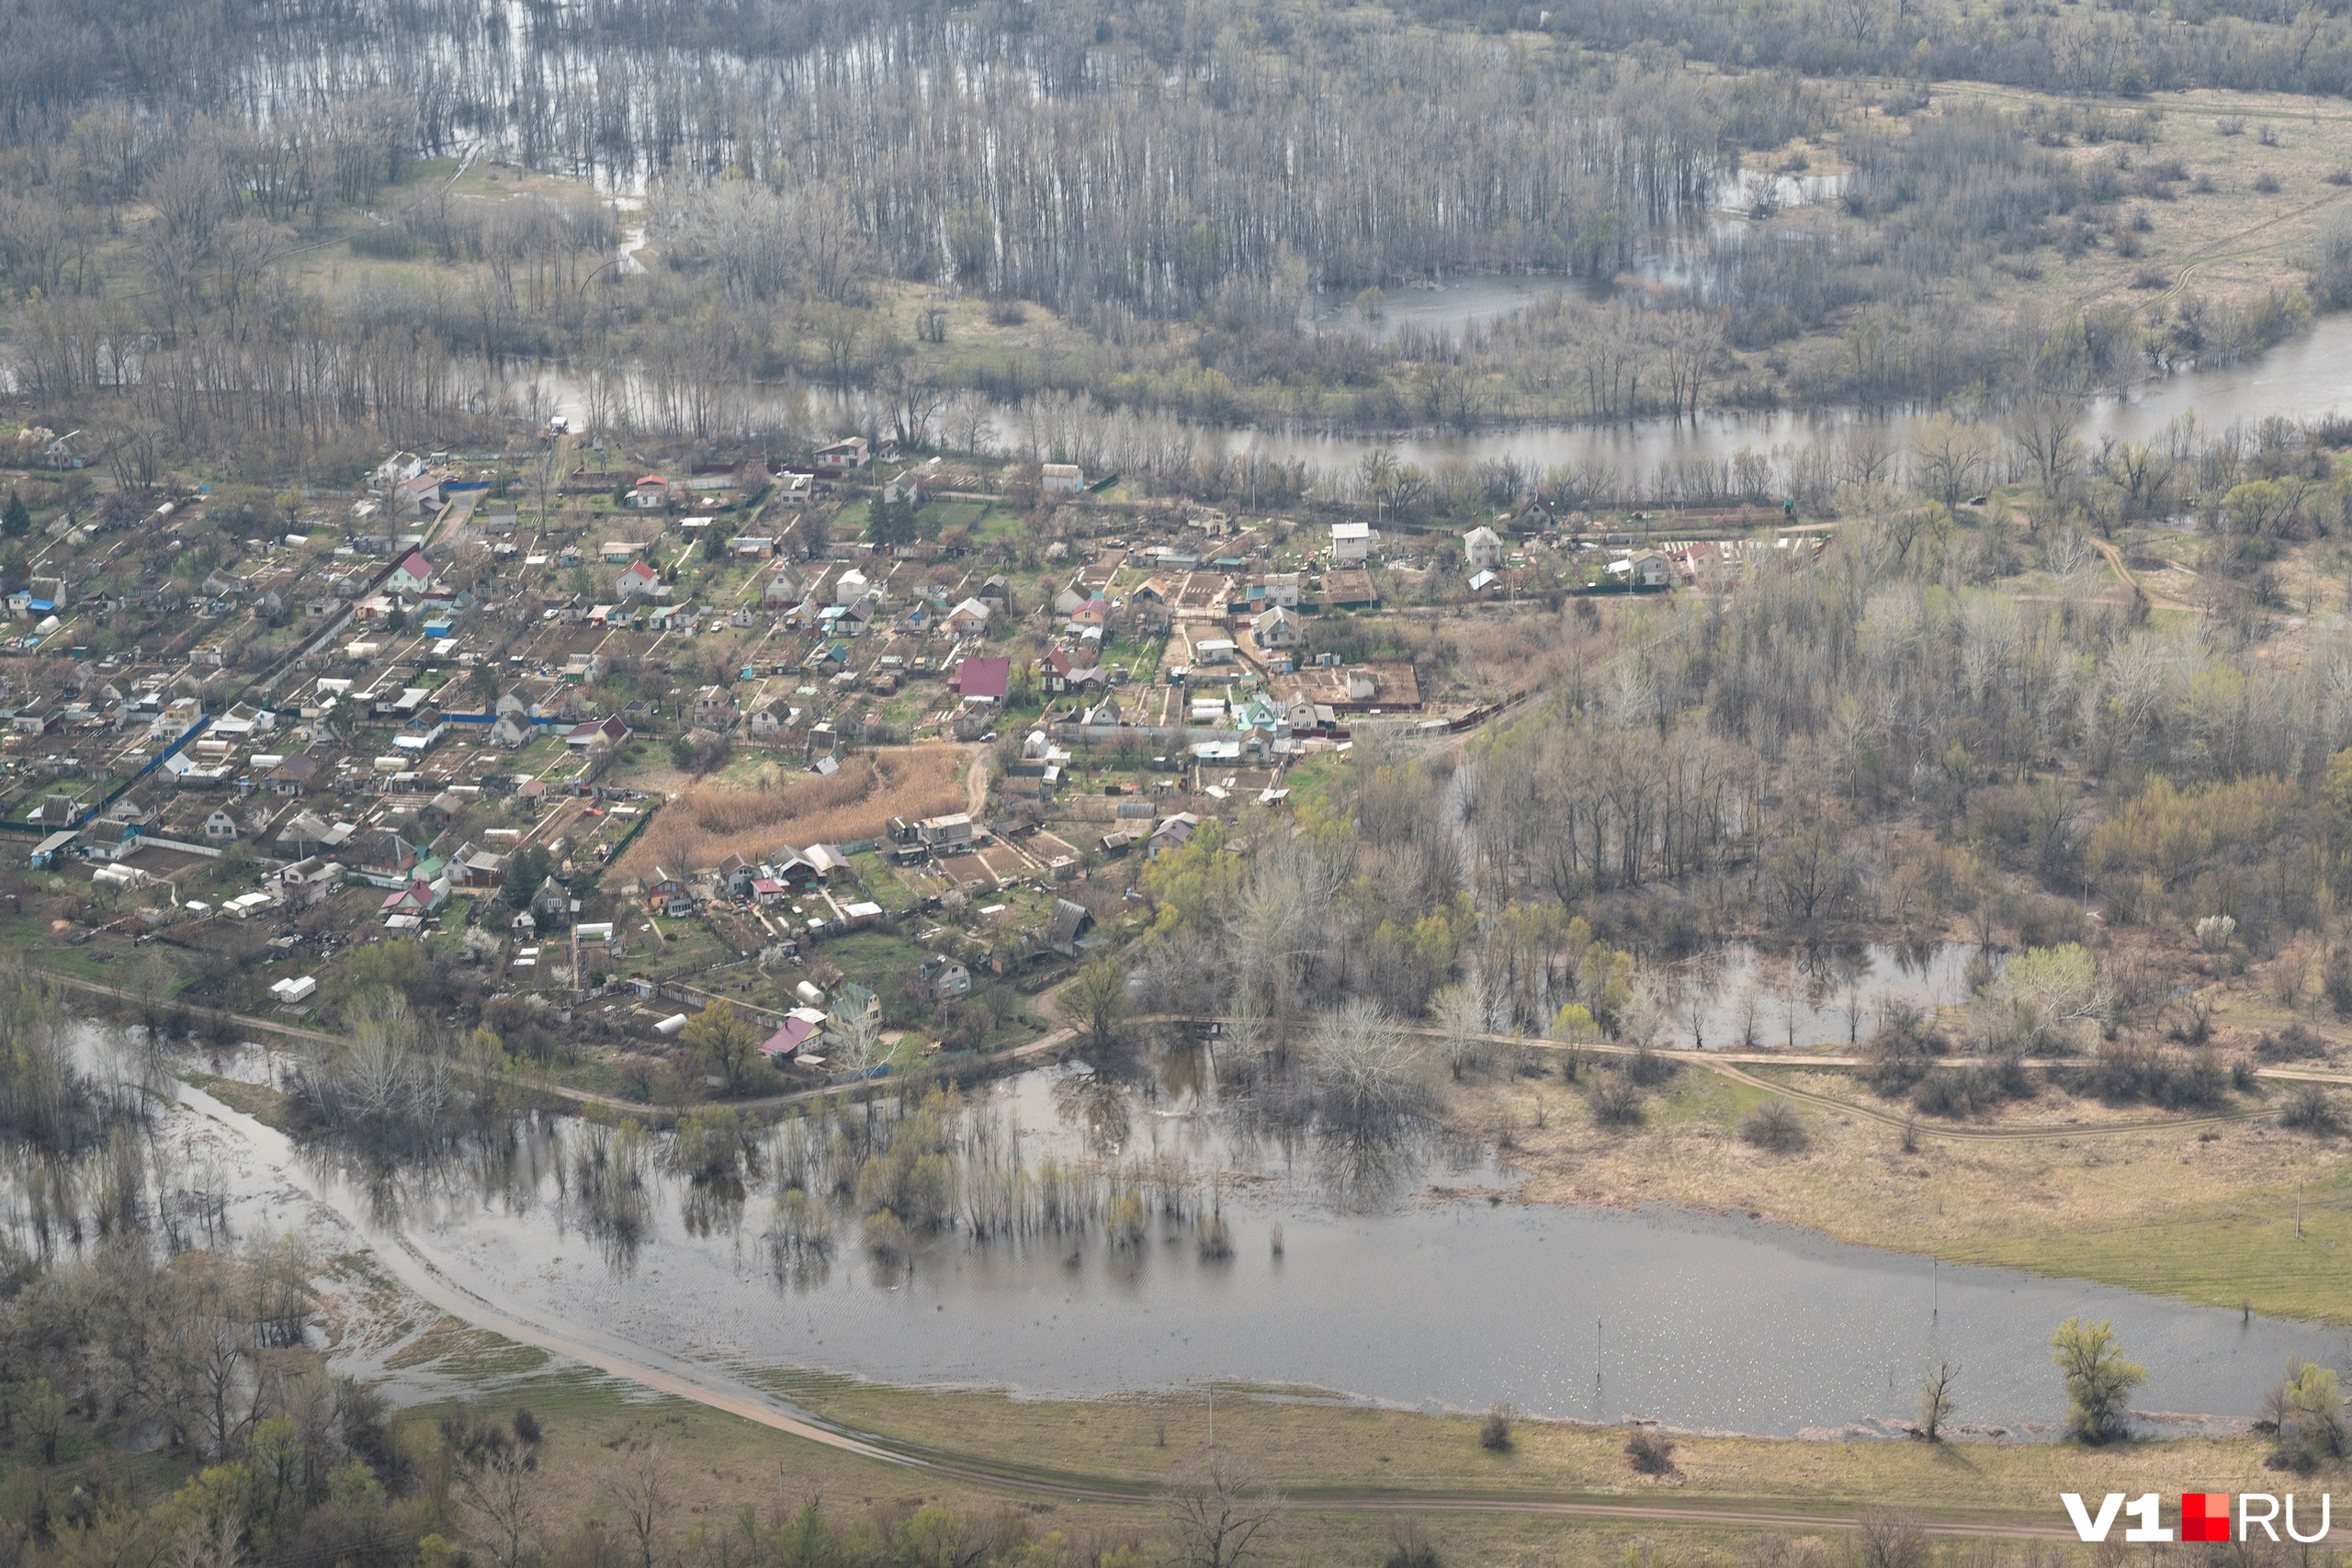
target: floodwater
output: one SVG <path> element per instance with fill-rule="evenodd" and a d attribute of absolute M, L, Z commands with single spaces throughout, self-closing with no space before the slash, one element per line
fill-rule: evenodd
<path fill-rule="evenodd" d="M 1391 343 L 1408 330 L 1453 335 L 1506 317 L 1555 294 L 1591 302 L 1606 302 L 1618 292 L 1614 280 L 1568 274 L 1538 272 L 1503 275 L 1470 275 L 1403 283 L 1385 288 L 1378 310 L 1359 309 L 1356 288 L 1324 288 L 1311 294 L 1302 325 L 1311 332 L 1350 333 L 1375 343 Z M 1747 214 L 1765 202 L 1781 210 L 1835 200 L 1844 189 L 1845 177 L 1838 175 L 1792 175 L 1743 169 L 1727 172 L 1717 184 L 1713 204 L 1716 214 Z M 1703 251 L 1698 232 L 1649 238 L 1629 274 L 1647 282 L 1688 283 L 1695 256 Z M 1705 234 L 1736 244 L 1750 231 L 1745 222 L 1714 216 L 1703 220 Z"/>
<path fill-rule="evenodd" d="M 1531 1416 L 1611 1422 L 1634 1415 L 1688 1429 L 1815 1436 L 1886 1434 L 1909 1416 L 1920 1378 L 1939 1360 L 1962 1366 L 1962 1416 L 1981 1436 L 2041 1437 L 2063 1416 L 2064 1398 L 2046 1346 L 2054 1325 L 2073 1314 L 2111 1319 L 2130 1353 L 2151 1370 L 2143 1410 L 2180 1413 L 2154 1428 L 2211 1431 L 2250 1416 L 2291 1354 L 2352 1366 L 2346 1332 L 2184 1305 L 2114 1289 L 1861 1248 L 1735 1217 L 1519 1204 L 1507 1172 L 1425 1139 L 1369 1163 L 1324 1140 L 1251 1136 L 1202 1084 L 1102 1085 L 1067 1117 L 1048 1070 L 982 1092 L 982 1103 L 1022 1127 L 1024 1151 L 1153 1156 L 1220 1172 L 1214 1200 L 1233 1234 L 1231 1258 L 1204 1262 L 1188 1227 L 1154 1224 L 1139 1250 L 1112 1250 L 1099 1234 L 983 1247 L 953 1231 L 919 1245 L 910 1264 L 875 1260 L 847 1228 L 831 1262 L 782 1266 L 764 1238 L 769 1198 L 756 1186 L 738 1208 L 667 1174 L 654 1178 L 651 1219 L 629 1246 L 598 1234 L 558 1188 L 574 1124 L 538 1123 L 507 1153 L 409 1170 L 387 1186 L 321 1152 L 296 1154 L 275 1134 L 188 1089 L 187 1111 L 243 1146 L 232 1224 L 252 1228 L 325 1226 L 526 1325 L 645 1363 L 727 1372 L 797 1367 L 910 1384 L 999 1386 L 1036 1396 L 1194 1391 L 1219 1381 L 1309 1390 L 1404 1407 L 1476 1411 L 1505 1399 Z"/>
<path fill-rule="evenodd" d="M 1690 463 L 1724 465 L 1744 450 L 1762 454 L 1841 438 L 1857 428 L 1877 423 L 1898 452 L 1907 441 L 1914 414 L 1839 409 L 1703 412 L 1695 419 L 1654 418 L 1617 424 L 1537 424 L 1463 434 L 1419 432 L 1395 440 L 1303 429 L 1238 427 L 1221 434 L 1227 449 L 1334 471 L 1351 468 L 1375 449 L 1433 470 L 1442 463 L 1508 459 L 1540 468 L 1568 463 L 1587 471 L 1603 468 L 1645 488 L 1662 471 Z M 2310 333 L 2238 366 L 2183 372 L 2091 405 L 2082 429 L 2086 443 L 2158 441 L 2173 419 L 2191 412 L 2209 433 L 2276 416 L 2306 422 L 2352 408 L 2352 314 L 2323 318 Z"/>
<path fill-rule="evenodd" d="M 1577 299 L 1606 301 L 1615 291 L 1609 280 L 1558 274 L 1533 273 L 1495 276 L 1471 276 L 1432 283 L 1396 286 L 1383 290 L 1384 302 L 1376 314 L 1357 308 L 1358 290 L 1324 288 L 1311 295 L 1304 326 L 1316 333 L 1347 333 L 1379 344 L 1392 342 L 1408 330 L 1453 334 L 1506 318 L 1556 293 Z"/>
<path fill-rule="evenodd" d="M 1965 1001 L 1971 991 L 1967 967 L 1976 949 L 1968 943 L 1940 942 L 1914 945 L 1871 944 L 1768 955 L 1748 943 L 1730 943 L 1676 967 L 1672 1014 L 1664 1033 L 1673 1043 L 1703 1048 L 1848 1045 L 1868 1039 L 1890 1008 L 1905 1007 L 1928 1013 Z"/>
<path fill-rule="evenodd" d="M 1758 412 L 1715 411 L 1679 420 L 1659 417 L 1618 423 L 1533 424 L 1464 433 L 1417 432 L 1398 436 L 1367 435 L 1302 427 L 1193 426 L 1192 434 L 1201 451 L 1259 456 L 1328 475 L 1353 473 L 1377 451 L 1434 471 L 1446 464 L 1510 460 L 1534 471 L 1570 464 L 1588 476 L 1585 489 L 1651 499 L 1690 492 L 1696 469 L 1714 470 L 1717 490 L 1728 490 L 1729 464 L 1744 451 L 1770 458 L 1865 433 L 1898 453 L 1906 446 L 1915 414 L 1831 408 Z M 2352 409 L 2352 314 L 2324 318 L 2310 333 L 2243 365 L 2181 373 L 2089 406 L 2082 429 L 2086 443 L 2160 441 L 2174 419 L 2190 413 L 2208 433 L 2278 416 L 2302 422 Z M 1375 326 L 1393 334 L 1405 320 L 1436 327 L 1468 319 L 1492 320 L 1533 288 L 1539 298 L 1561 280 L 1489 276 L 1392 297 L 1388 317 Z M 785 429 L 815 414 L 822 422 L 833 400 L 807 389 L 796 395 L 761 386 L 740 392 L 746 426 Z M 502 371 L 497 393 L 514 400 L 535 382 L 544 408 L 584 421 L 587 398 L 579 382 L 560 367 Z M 1004 450 L 1017 444 L 1022 424 L 1012 409 L 999 406 L 990 412 L 984 438 Z M 1348 309 L 1328 300 L 1331 331 L 1365 325 Z M 855 423 L 874 412 L 850 407 L 838 415 Z"/>

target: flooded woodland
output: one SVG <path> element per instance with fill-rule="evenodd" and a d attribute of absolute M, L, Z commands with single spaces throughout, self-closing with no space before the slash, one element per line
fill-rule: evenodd
<path fill-rule="evenodd" d="M 1773 1434 L 1894 1435 L 1921 1366 L 1951 1358 L 1978 1368 L 1968 1432 L 2023 1440 L 2055 1433 L 2056 1375 L 2034 1351 L 2059 1316 L 2110 1316 L 2156 1370 L 2144 1403 L 2161 1430 L 2223 1431 L 2249 1417 L 2260 1377 L 2288 1356 L 2352 1353 L 2344 1333 L 2159 1301 L 2119 1290 L 1850 1247 L 1736 1216 L 1521 1204 L 1507 1159 L 1442 1134 L 1416 1108 L 1352 1118 L 1313 1077 L 1222 1059 L 1211 1045 L 1171 1037 L 1100 1064 L 1039 1069 L 968 1089 L 881 1094 L 760 1127 L 717 1109 L 660 1132 L 473 1105 L 443 1107 L 446 1137 L 396 1147 L 354 1127 L 292 1139 L 166 1074 L 107 1137 L 12 1141 L 0 1216 L 18 1257 L 93 1254 L 110 1246 L 283 1249 L 317 1260 L 364 1247 L 397 1276 L 418 1266 L 495 1314 L 612 1354 L 735 1380 L 799 1368 L 902 1382 L 1079 1396 L 1253 1382 L 1429 1410 L 1478 1409 L 1504 1400 L 1532 1416 Z M 134 1034 L 78 1024 L 59 1032 L 95 1085 L 158 1060 Z M 297 1084 L 303 1061 L 249 1047 L 169 1062 L 212 1083 Z"/>

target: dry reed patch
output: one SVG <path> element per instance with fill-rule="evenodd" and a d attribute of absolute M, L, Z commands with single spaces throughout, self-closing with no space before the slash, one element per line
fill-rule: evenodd
<path fill-rule="evenodd" d="M 852 760 L 831 777 L 791 773 L 775 788 L 736 788 L 699 784 L 669 803 L 626 856 L 621 869 L 625 874 L 643 878 L 658 865 L 673 874 L 722 864 L 731 854 L 762 861 L 787 845 L 797 850 L 816 843 L 836 843 L 879 837 L 891 817 L 916 818 L 961 810 L 966 802 L 959 776 L 966 759 L 961 750 L 941 747 L 887 751 Z"/>

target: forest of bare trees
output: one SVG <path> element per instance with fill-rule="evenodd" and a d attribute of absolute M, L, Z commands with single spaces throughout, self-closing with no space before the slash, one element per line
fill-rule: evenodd
<path fill-rule="evenodd" d="M 1263 821 L 1204 835 L 1147 873 L 1159 919 L 1145 968 L 1153 997 L 1173 1010 L 1226 1010 L 1279 1039 L 1340 997 L 1370 996 L 1399 1016 L 1476 1017 L 1487 1030 L 1552 1030 L 1562 1016 L 1627 1039 L 1670 1025 L 1656 964 L 1756 931 L 1798 943 L 1970 931 L 1976 941 L 2034 947 L 2088 940 L 2087 909 L 2120 950 L 2218 919 L 2256 956 L 2309 949 L 2311 975 L 2344 964 L 2337 921 L 2352 728 L 2352 644 L 2327 631 L 2307 660 L 2271 656 L 2278 603 L 2262 563 L 2285 545 L 2352 526 L 2345 484 L 2309 479 L 2324 446 L 2283 425 L 2250 441 L 2177 429 L 2166 445 L 2066 455 L 2054 484 L 2078 509 L 2041 509 L 2023 547 L 1999 531 L 1959 525 L 1937 503 L 1881 505 L 1817 558 L 1783 557 L 1751 568 L 1727 600 L 1681 600 L 1613 633 L 1574 613 L 1425 636 L 1407 653 L 1437 672 L 1495 660 L 1541 671 L 1540 698 L 1461 753 L 1385 752 L 1361 736 L 1338 807 L 1309 806 L 1288 834 Z M 2220 545 L 2199 589 L 2203 618 L 2159 627 L 2143 601 L 2124 600 L 2088 536 L 2087 496 L 2104 516 L 2143 507 L 2153 486 L 2165 507 L 2205 512 Z M 2160 995 L 2132 959 L 2114 959 L 2115 1018 L 2145 1025 Z M 2021 600 L 2003 582 L 2036 569 L 2057 591 Z M 1952 427 L 1921 433 L 1961 450 L 1984 435 Z"/>
<path fill-rule="evenodd" d="M 1336 11 L 1278 16 L 1245 0 L 1106 14 L 1052 0 L 1045 7 L 944 14 L 647 5 L 508 14 L 464 6 L 181 8 L 141 23 L 63 15 L 27 2 L 0 30 L 0 270 L 14 297 L 11 371 L 53 421 L 95 431 L 125 483 L 152 484 L 166 462 L 205 451 L 255 471 L 345 472 L 374 447 L 447 441 L 544 413 L 555 366 L 597 427 L 631 425 L 693 440 L 787 444 L 842 412 L 913 445 L 1001 433 L 1002 411 L 1087 400 L 1132 425 L 1113 446 L 1184 447 L 1164 426 L 1250 423 L 1380 431 L 1690 415 L 1708 407 L 1970 405 L 1996 420 L 2027 397 L 2077 398 L 2162 368 L 2227 363 L 2287 337 L 2352 295 L 2352 247 L 2331 231 L 2312 259 L 2312 284 L 2222 308 L 2182 291 L 2144 309 L 2017 306 L 1981 280 L 2039 276 L 2037 256 L 2130 243 L 2133 204 L 2166 199 L 2179 165 L 2131 156 L 2157 121 L 2128 100 L 2012 110 L 1939 101 L 1921 84 L 1809 80 L 1761 55 L 1734 72 L 1689 69 L 1653 48 L 1611 55 L 1452 23 L 1416 30 Z M 1487 325 L 1374 337 L 1304 326 L 1309 300 L 1404 279 L 1535 269 L 1576 286 Z M 1741 154 L 1833 133 L 1850 170 L 1831 198 L 1755 226 L 1713 218 Z M 2330 58 L 2334 19 L 2284 25 L 2222 17 L 2165 35 L 2184 57 L 2210 35 L 2241 71 L 2259 40 L 2299 32 L 2298 70 Z M 489 203 L 414 175 L 417 157 L 491 158 L 580 180 Z M 1802 17 L 1806 38 L 1869 41 L 1980 25 L 1925 5 L 1889 17 L 1854 0 Z M 981 348 L 948 342 L 946 305 L 961 298 L 1018 323 L 1025 299 L 1057 314 L 1040 341 Z M 646 265 L 616 248 L 634 221 L 598 193 L 642 196 Z M 1707 491 L 1715 480 L 1633 476 L 1624 494 Z M 2069 39 L 2140 25 L 2097 10 L 2063 21 Z M 1580 13 L 1548 11 L 1513 27 L 1577 31 Z M 1172 479 L 1195 451 L 1125 466 Z M 931 291 L 911 323 L 892 295 L 910 284 Z"/>

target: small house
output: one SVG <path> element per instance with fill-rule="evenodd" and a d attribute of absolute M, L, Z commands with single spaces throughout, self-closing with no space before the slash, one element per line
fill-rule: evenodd
<path fill-rule="evenodd" d="M 391 512 L 397 516 L 420 516 L 438 510 L 443 499 L 442 484 L 438 477 L 429 474 L 421 474 L 394 485 L 391 493 Z"/>
<path fill-rule="evenodd" d="M 315 778 L 319 764 L 315 758 L 308 754 L 296 754 L 286 757 L 267 773 L 268 787 L 275 793 L 283 795 L 300 795 L 306 792 Z"/>
<path fill-rule="evenodd" d="M 1301 621 L 1290 611 L 1277 604 L 1256 616 L 1251 623 L 1252 637 L 1260 648 L 1273 650 L 1282 650 L 1295 648 L 1304 641 L 1305 634 Z"/>
<path fill-rule="evenodd" d="M 739 706 L 732 694 L 726 687 L 711 684 L 699 688 L 695 697 L 693 709 L 695 725 L 718 730 L 732 728 L 740 715 Z"/>
<path fill-rule="evenodd" d="M 566 734 L 566 745 L 575 755 L 592 755 L 600 754 L 626 742 L 631 733 L 617 716 L 579 724 Z"/>
<path fill-rule="evenodd" d="M 571 904 L 569 889 L 550 874 L 532 895 L 529 911 L 539 925 L 562 925 L 568 923 Z"/>
<path fill-rule="evenodd" d="M 966 704 L 1002 704 L 1009 696 L 1011 660 L 1005 657 L 965 659 L 959 661 L 949 684 Z"/>
<path fill-rule="evenodd" d="M 421 593 L 430 587 L 435 569 L 422 550 L 413 550 L 398 563 L 385 580 L 386 592 L 399 593 Z"/>
<path fill-rule="evenodd" d="M 972 988 L 968 966 L 945 954 L 933 954 L 917 967 L 916 981 L 927 989 L 934 1001 L 943 1002 L 967 997 Z"/>
<path fill-rule="evenodd" d="M 974 838 L 974 825 L 968 813 L 956 813 L 924 819 L 915 825 L 918 839 L 924 845 L 935 851 L 949 852 L 969 845 Z"/>
<path fill-rule="evenodd" d="M 760 1047 L 762 1054 L 772 1062 L 780 1062 L 792 1058 L 824 1028 L 828 1018 L 824 1012 L 812 1008 L 803 1007 L 795 1009 L 786 1014 L 783 1022 Z"/>
<path fill-rule="evenodd" d="M 874 991 L 854 982 L 844 981 L 835 992 L 827 1013 L 826 1031 L 828 1039 L 838 1046 L 852 1030 L 878 1030 L 882 1014 L 879 998 Z"/>
<path fill-rule="evenodd" d="M 1331 558 L 1334 565 L 1345 567 L 1362 566 L 1379 537 L 1378 531 L 1368 525 L 1359 522 L 1331 524 L 1329 533 Z"/>
<path fill-rule="evenodd" d="M 1469 531 L 1464 537 L 1464 570 L 1472 574 L 1499 571 L 1504 564 L 1505 546 L 1499 535 L 1492 527 L 1482 525 Z"/>

